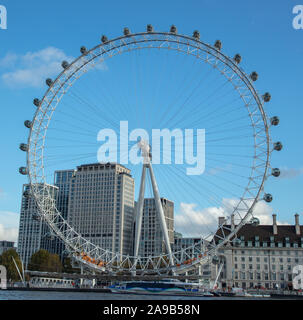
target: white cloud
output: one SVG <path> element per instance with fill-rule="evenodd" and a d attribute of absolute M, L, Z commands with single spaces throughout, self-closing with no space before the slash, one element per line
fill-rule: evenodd
<path fill-rule="evenodd" d="M 280 178 L 285 179 L 290 179 L 295 178 L 303 174 L 303 168 L 295 168 L 281 167 L 280 172 L 281 170 Z"/>
<path fill-rule="evenodd" d="M 20 214 L 11 211 L 0 211 L 0 240 L 15 241 L 16 243 L 18 236 L 19 215 Z"/>
<path fill-rule="evenodd" d="M 1 223 L 0 226 L 0 241 L 3 240 L 12 241 L 17 242 L 18 236 L 18 228 L 5 228 Z"/>
<path fill-rule="evenodd" d="M 7 54 L 4 58 L 0 60 L 0 65 L 10 69 L 11 70 L 2 74 L 1 77 L 5 84 L 11 87 L 38 87 L 44 84 L 46 78 L 56 75 L 62 70 L 61 63 L 64 59 L 70 62 L 74 59 L 68 56 L 60 49 L 53 47 L 49 47 L 36 52 L 29 52 L 22 56 L 11 53 Z"/>
<path fill-rule="evenodd" d="M 72 62 L 74 58 L 65 54 L 63 50 L 53 47 L 47 47 L 47 48 L 34 52 L 28 52 L 23 55 L 17 55 L 13 53 L 8 53 L 4 58 L 0 59 L 0 67 L 10 69 L 3 73 L 2 72 L 1 79 L 6 85 L 13 88 L 18 87 L 40 87 L 44 85 L 47 78 L 51 78 L 57 76 L 62 70 L 61 65 L 62 61 Z M 96 66 L 96 69 L 101 70 L 107 70 L 107 67 L 105 63 L 101 63 Z"/>
<path fill-rule="evenodd" d="M 185 236 L 201 236 L 202 234 L 205 236 L 214 231 L 218 223 L 218 218 L 224 215 L 224 209 L 221 207 L 211 207 L 201 210 L 197 210 L 197 204 L 180 203 L 180 213 L 176 214 L 174 219 L 175 225 L 175 231 L 180 232 Z"/>
<path fill-rule="evenodd" d="M 214 232 L 218 225 L 218 218 L 224 216 L 228 218 L 239 201 L 235 199 L 223 199 L 221 207 L 209 207 L 204 209 L 198 210 L 196 204 L 180 203 L 180 210 L 175 216 L 175 231 L 180 232 L 185 236 L 207 236 L 210 232 Z M 271 225 L 272 221 L 273 208 L 264 201 L 259 201 L 254 208 L 254 216 L 260 220 L 260 224 Z M 283 222 L 277 221 L 278 224 L 287 224 Z M 237 219 L 236 222 L 237 225 Z"/>
<path fill-rule="evenodd" d="M 3 57 L 5 58 L 0 59 L 0 67 L 3 68 L 10 68 L 14 67 L 15 64 L 18 58 L 18 56 L 14 53 L 8 53 Z"/>
<path fill-rule="evenodd" d="M 260 220 L 260 224 L 267 225 L 272 224 L 272 219 L 273 209 L 269 204 L 264 201 L 259 201 L 255 206 L 253 212 L 254 217 L 256 217 Z M 232 212 L 233 208 L 237 205 L 238 201 L 239 200 L 233 199 L 223 199 L 222 203 L 225 208 L 228 208 L 225 211 L 228 217 Z M 246 202 L 248 206 L 252 206 L 252 200 Z M 242 207 L 244 210 L 244 205 Z"/>
<path fill-rule="evenodd" d="M 18 227 L 19 223 L 19 214 L 11 211 L 0 211 L 0 224 L 4 225 L 6 227 L 13 228 Z"/>

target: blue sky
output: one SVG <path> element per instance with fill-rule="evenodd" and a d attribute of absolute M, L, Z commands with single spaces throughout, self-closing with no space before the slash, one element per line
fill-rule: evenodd
<path fill-rule="evenodd" d="M 147 23 L 151 23 L 157 31 L 168 30 L 171 24 L 175 24 L 178 28 L 179 33 L 191 35 L 194 29 L 200 30 L 201 38 L 206 42 L 213 44 L 219 38 L 223 43 L 223 51 L 231 56 L 239 52 L 243 58 L 242 67 L 248 72 L 255 70 L 261 75 L 256 85 L 261 92 L 270 91 L 273 100 L 266 106 L 269 115 L 278 115 L 281 121 L 279 126 L 273 130 L 273 140 L 282 140 L 284 147 L 281 152 L 273 154 L 272 163 L 283 170 L 281 178 L 267 180 L 266 191 L 273 194 L 274 200 L 270 205 L 278 215 L 278 219 L 283 222 L 294 222 L 293 214 L 302 212 L 303 165 L 302 160 L 303 141 L 302 126 L 303 111 L 302 107 L 303 95 L 302 85 L 303 65 L 303 30 L 294 30 L 292 26 L 293 15 L 292 10 L 295 5 L 300 4 L 300 0 L 280 1 L 242 1 L 238 0 L 220 1 L 154 1 L 150 2 L 136 1 L 127 2 L 123 1 L 62 1 L 54 0 L 50 2 L 2 0 L 0 4 L 5 5 L 8 12 L 8 30 L 0 30 L 0 85 L 1 107 L 1 147 L 2 153 L 0 171 L 0 232 L 4 232 L 7 237 L 15 237 L 14 229 L 18 226 L 22 184 L 27 182 L 25 177 L 18 174 L 18 168 L 25 164 L 25 156 L 18 148 L 19 143 L 26 140 L 27 130 L 23 125 L 24 120 L 31 118 L 35 109 L 32 103 L 33 97 L 41 97 L 45 90 L 45 84 L 39 82 L 50 68 L 44 50 L 51 47 L 59 59 L 74 57 L 78 56 L 80 46 L 85 45 L 90 48 L 99 43 L 101 34 L 106 34 L 110 38 L 120 35 L 125 25 L 135 32 L 144 31 Z M 34 76 L 27 82 L 11 75 L 28 68 Z M 33 59 L 39 64 L 34 66 Z M 41 68 L 42 63 L 47 67 Z M 33 62 L 32 68 L 28 67 Z"/>

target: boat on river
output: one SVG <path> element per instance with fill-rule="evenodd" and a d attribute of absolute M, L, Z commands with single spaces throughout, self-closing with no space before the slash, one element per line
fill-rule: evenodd
<path fill-rule="evenodd" d="M 200 284 L 196 283 L 188 283 L 172 279 L 164 279 L 160 281 L 133 281 L 123 282 L 109 286 L 110 290 L 115 293 L 131 293 L 150 294 L 173 295 L 182 295 L 201 296 L 210 297 L 214 296 L 214 294 L 203 288 Z"/>

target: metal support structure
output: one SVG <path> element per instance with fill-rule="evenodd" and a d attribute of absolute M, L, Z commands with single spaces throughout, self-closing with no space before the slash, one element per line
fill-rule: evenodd
<path fill-rule="evenodd" d="M 142 173 L 141 180 L 139 197 L 136 210 L 136 222 L 135 237 L 134 252 L 134 256 L 137 257 L 138 256 L 140 239 L 142 224 L 143 209 L 144 201 L 145 186 L 146 170 L 146 165 L 144 164 L 142 169 Z M 136 264 L 137 263 L 133 264 L 136 265 Z"/>
<path fill-rule="evenodd" d="M 13 256 L 12 255 L 12 259 L 17 270 L 19 276 L 24 285 L 25 285 L 25 278 L 23 277 L 22 276 L 18 266 L 17 265 L 17 264 Z"/>
<path fill-rule="evenodd" d="M 161 227 L 164 237 L 164 239 L 167 251 L 169 257 L 170 263 L 173 267 L 174 263 L 171 248 L 169 240 L 168 231 L 165 219 L 165 217 L 159 194 L 159 192 L 156 180 L 154 174 L 153 169 L 151 164 L 149 164 L 149 170 L 152 184 L 155 201 L 156 208 L 160 222 Z"/>
<path fill-rule="evenodd" d="M 142 226 L 142 221 L 144 200 L 145 186 L 146 173 L 146 169 L 149 169 L 150 176 L 154 195 L 155 205 L 164 239 L 165 244 L 167 252 L 169 257 L 170 265 L 172 266 L 174 265 L 174 261 L 169 240 L 168 231 L 166 223 L 163 209 L 155 176 L 153 170 L 151 162 L 151 157 L 150 146 L 144 140 L 138 141 L 138 146 L 141 150 L 142 155 L 143 159 L 143 167 L 141 181 L 139 198 L 138 203 L 136 217 L 136 227 L 135 238 L 134 255 L 136 260 L 138 255 L 140 238 Z M 136 263 L 133 265 L 136 266 Z"/>
<path fill-rule="evenodd" d="M 217 285 L 218 280 L 222 270 L 224 263 L 222 262 L 219 267 L 219 269 L 217 273 L 215 281 L 213 287 L 213 289 L 215 289 Z"/>
<path fill-rule="evenodd" d="M 112 282 L 119 281 L 160 281 L 164 279 L 174 279 L 182 281 L 188 280 L 189 281 L 197 281 L 199 278 L 199 276 L 194 274 L 186 276 L 187 275 L 150 275 L 146 274 L 142 275 L 143 274 L 134 276 L 130 274 L 98 274 L 95 275 L 91 274 L 82 274 L 84 275 L 73 273 L 71 274 L 69 273 L 45 272 L 26 270 L 26 274 L 32 276 L 36 276 L 62 279 L 62 278 L 78 280 L 80 279 L 87 280 L 91 280 L 95 279 L 98 281 L 114 281 Z"/>

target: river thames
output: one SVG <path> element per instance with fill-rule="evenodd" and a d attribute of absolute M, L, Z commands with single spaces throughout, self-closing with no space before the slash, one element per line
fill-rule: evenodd
<path fill-rule="evenodd" d="M 176 296 L 156 295 L 122 294 L 113 293 L 91 292 L 62 292 L 28 291 L 22 291 L 0 290 L 0 300 L 226 300 L 230 299 L 235 300 L 273 300 L 270 298 L 252 298 L 234 297 L 230 298 L 226 297 L 196 297 Z"/>

